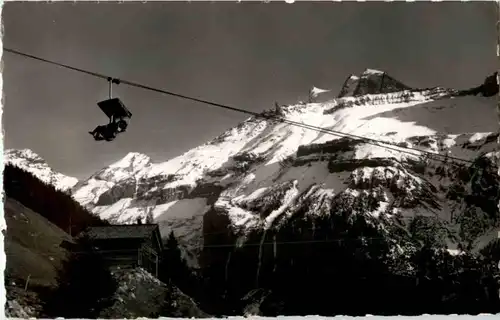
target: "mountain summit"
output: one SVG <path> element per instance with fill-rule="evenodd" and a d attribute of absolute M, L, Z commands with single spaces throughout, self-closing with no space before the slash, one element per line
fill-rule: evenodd
<path fill-rule="evenodd" d="M 44 182 L 52 185 L 58 189 L 64 191 L 69 191 L 78 181 L 78 179 L 56 172 L 48 165 L 44 159 L 30 149 L 11 149 L 9 150 L 5 150 L 4 155 L 4 163 L 13 165 L 25 170 L 25 171 L 29 172 Z"/>
<path fill-rule="evenodd" d="M 346 80 L 338 96 L 339 98 L 351 96 L 355 97 L 368 94 L 378 94 L 398 92 L 411 89 L 411 88 L 396 80 L 390 76 L 385 72 L 373 69 L 366 69 L 360 76 L 350 75 Z"/>

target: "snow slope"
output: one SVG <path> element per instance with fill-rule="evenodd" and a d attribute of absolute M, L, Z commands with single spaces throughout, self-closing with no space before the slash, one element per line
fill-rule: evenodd
<path fill-rule="evenodd" d="M 31 173 L 42 181 L 53 186 L 62 191 L 69 191 L 78 181 L 78 179 L 60 173 L 53 170 L 39 155 L 28 149 L 12 149 L 4 151 L 4 163 L 13 165 Z"/>
<path fill-rule="evenodd" d="M 76 185 L 73 189 L 74 198 L 102 217 L 117 223 L 132 223 L 151 214 L 159 223 L 164 237 L 172 228 L 194 258 L 209 234 L 228 233 L 227 229 L 244 234 L 256 229 L 279 228 L 280 223 L 292 216 L 308 202 L 308 214 L 322 214 L 339 205 L 369 199 L 376 202 L 372 208 L 365 207 L 362 213 L 373 215 L 402 215 L 408 217 L 419 214 L 436 216 L 449 222 L 465 206 L 459 201 L 451 200 L 443 189 L 459 183 L 470 187 L 470 181 L 460 181 L 458 171 L 454 167 L 429 158 L 415 151 L 410 154 L 392 150 L 354 139 L 350 139 L 286 124 L 279 121 L 252 117 L 208 142 L 166 162 L 153 163 L 147 155 L 131 153 Z M 495 99 L 478 96 L 459 96 L 456 90 L 437 88 L 426 90 L 411 89 L 381 72 L 368 69 L 360 76 L 351 76 L 342 90 L 342 97 L 322 102 L 284 106 L 278 111 L 287 119 L 329 129 L 471 160 L 480 154 L 494 151 L 496 147 L 494 136 L 498 126 L 495 114 Z M 392 80 L 377 88 L 373 86 L 382 76 Z M 425 173 L 414 168 L 425 165 Z M 211 211 L 217 212 L 217 218 L 207 214 Z M 317 95 L 327 90 L 314 90 Z M 359 94 L 366 91 L 376 92 L 372 94 Z M 360 83 L 360 79 L 371 79 Z"/>

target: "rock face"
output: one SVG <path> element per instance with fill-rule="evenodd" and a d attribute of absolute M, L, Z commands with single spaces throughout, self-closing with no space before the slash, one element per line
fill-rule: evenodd
<path fill-rule="evenodd" d="M 69 191 L 78 181 L 76 178 L 64 175 L 53 170 L 39 155 L 28 149 L 10 150 L 5 150 L 4 157 L 5 164 L 11 164 L 29 172 L 44 182 L 53 186 L 63 191 Z"/>
<path fill-rule="evenodd" d="M 353 96 L 356 89 L 359 81 L 359 77 L 354 75 L 350 75 L 345 81 L 343 86 L 338 96 L 338 98 L 340 98 L 348 96 Z"/>
<path fill-rule="evenodd" d="M 498 95 L 499 89 L 499 85 L 497 79 L 497 72 L 494 73 L 494 74 L 486 78 L 483 84 L 477 87 L 472 88 L 472 89 L 460 91 L 462 95 L 481 95 L 485 97 L 491 97 L 497 95 Z"/>
<path fill-rule="evenodd" d="M 355 97 L 370 94 L 377 94 L 397 92 L 411 89 L 411 88 L 391 77 L 386 73 L 382 71 L 371 69 L 366 69 L 361 76 L 356 76 L 352 75 L 347 78 L 341 91 L 338 96 L 339 98 L 351 96 Z"/>

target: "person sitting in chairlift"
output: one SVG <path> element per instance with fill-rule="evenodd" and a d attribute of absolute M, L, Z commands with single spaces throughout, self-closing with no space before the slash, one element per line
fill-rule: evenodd
<path fill-rule="evenodd" d="M 125 132 L 129 124 L 129 120 L 132 115 L 126 108 L 120 100 L 119 98 L 111 98 L 111 90 L 110 92 L 110 99 L 105 100 L 98 103 L 99 108 L 104 112 L 109 119 L 109 123 L 105 125 L 100 125 L 96 127 L 93 131 L 89 131 L 89 135 L 90 133 L 96 141 L 101 141 L 103 140 L 110 141 L 114 140 L 119 133 Z"/>
<path fill-rule="evenodd" d="M 119 117 L 111 116 L 110 119 L 110 124 L 114 124 L 112 125 L 116 128 L 116 132 L 118 133 L 125 132 L 127 128 L 128 124 L 125 118 L 123 117 Z"/>
<path fill-rule="evenodd" d="M 106 125 L 101 125 L 97 126 L 94 130 L 89 132 L 94 138 L 97 141 L 103 141 L 101 140 L 112 141 L 116 137 L 118 126 L 113 122 Z"/>

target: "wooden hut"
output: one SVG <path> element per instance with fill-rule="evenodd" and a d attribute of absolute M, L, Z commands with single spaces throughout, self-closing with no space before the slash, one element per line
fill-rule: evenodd
<path fill-rule="evenodd" d="M 158 225 L 156 224 L 133 224 L 129 225 L 114 225 L 90 227 L 83 233 L 91 242 L 94 249 L 99 252 L 106 262 L 112 267 L 128 268 L 141 267 L 149 272 L 156 277 L 158 276 L 159 261 L 163 247 Z"/>

